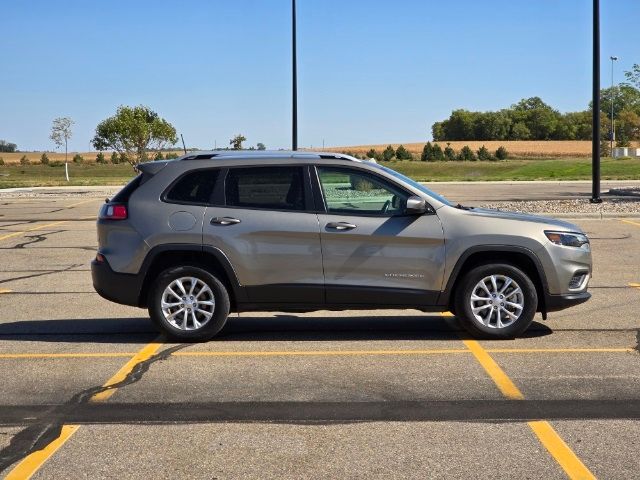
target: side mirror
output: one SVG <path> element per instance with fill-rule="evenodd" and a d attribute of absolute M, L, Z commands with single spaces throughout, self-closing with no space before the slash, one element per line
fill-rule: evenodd
<path fill-rule="evenodd" d="M 425 200 L 418 196 L 410 196 L 407 200 L 406 204 L 405 213 L 408 214 L 415 214 L 417 215 L 425 213 L 427 210 L 427 204 Z"/>

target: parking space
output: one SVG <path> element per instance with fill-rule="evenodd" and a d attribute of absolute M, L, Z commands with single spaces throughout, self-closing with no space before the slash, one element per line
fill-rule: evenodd
<path fill-rule="evenodd" d="M 92 289 L 89 267 L 96 245 L 94 218 L 102 198 L 2 198 L 0 209 L 0 360 L 0 471 L 9 478 L 67 478 L 152 476 L 159 478 L 484 478 L 488 477 L 551 478 L 577 477 L 633 478 L 640 469 L 636 452 L 640 435 L 640 287 L 640 225 L 640 219 L 577 220 L 592 238 L 595 265 L 590 302 L 536 321 L 523 338 L 506 341 L 469 340 L 449 314 L 426 314 L 412 310 L 317 312 L 309 314 L 253 313 L 234 315 L 218 338 L 202 344 L 171 344 L 160 340 L 143 310 L 116 305 L 100 298 Z"/>

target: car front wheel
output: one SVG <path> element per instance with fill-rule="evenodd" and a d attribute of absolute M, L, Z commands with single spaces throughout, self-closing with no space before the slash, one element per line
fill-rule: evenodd
<path fill-rule="evenodd" d="M 217 278 L 207 271 L 193 266 L 171 267 L 161 273 L 150 292 L 149 305 L 149 314 L 156 325 L 171 337 L 182 340 L 207 340 L 219 332 L 225 324 L 229 313 L 230 304 L 227 290 Z"/>
<path fill-rule="evenodd" d="M 481 265 L 473 269 L 464 276 L 460 285 L 456 292 L 455 305 L 455 310 L 459 319 L 463 325 L 472 335 L 483 338 L 513 338 L 524 332 L 530 325 L 537 309 L 538 298 L 534 284 L 524 272 L 515 266 L 506 264 Z"/>

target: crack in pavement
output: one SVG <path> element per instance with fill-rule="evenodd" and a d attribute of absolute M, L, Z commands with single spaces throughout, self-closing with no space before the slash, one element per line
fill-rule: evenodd
<path fill-rule="evenodd" d="M 28 245 L 41 242 L 47 239 L 47 236 L 53 234 L 57 233 L 61 233 L 65 230 L 58 230 L 46 233 L 38 233 L 30 235 L 25 235 L 25 239 L 26 238 L 32 239 L 31 240 L 21 243 L 14 245 L 11 249 L 21 249 Z"/>
<path fill-rule="evenodd" d="M 16 277 L 9 278 L 4 280 L 0 280 L 0 284 L 18 280 L 25 279 L 33 278 L 58 273 L 62 273 L 70 271 L 74 268 L 80 267 L 84 265 L 82 264 L 73 264 L 61 270 L 52 270 L 41 273 Z"/>
<path fill-rule="evenodd" d="M 54 440 L 59 437 L 64 423 L 64 419 L 73 408 L 79 405 L 89 403 L 92 397 L 97 394 L 108 390 L 112 390 L 128 386 L 139 381 L 148 370 L 153 363 L 167 359 L 175 352 L 191 345 L 189 344 L 181 344 L 166 349 L 135 365 L 131 372 L 121 381 L 110 385 L 97 386 L 89 388 L 75 394 L 66 402 L 47 411 L 42 415 L 37 423 L 31 425 L 14 435 L 9 444 L 0 451 L 0 473 L 12 465 L 36 451 L 43 449 Z"/>

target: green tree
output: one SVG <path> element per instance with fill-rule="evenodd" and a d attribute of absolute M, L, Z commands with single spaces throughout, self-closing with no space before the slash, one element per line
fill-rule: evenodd
<path fill-rule="evenodd" d="M 620 112 L 616 126 L 616 141 L 617 146 L 629 146 L 631 141 L 636 141 L 640 140 L 640 115 L 631 110 L 624 110 Z"/>
<path fill-rule="evenodd" d="M 496 151 L 495 153 L 495 157 L 499 160 L 503 160 L 507 159 L 509 155 L 507 150 L 504 146 L 500 146 Z"/>
<path fill-rule="evenodd" d="M 79 154 L 75 154 L 72 160 L 73 162 L 77 164 L 81 164 L 84 163 L 84 158 Z"/>
<path fill-rule="evenodd" d="M 433 145 L 432 152 L 434 160 L 438 161 L 442 161 L 445 160 L 445 156 L 442 149 L 439 144 L 437 144 L 437 143 Z"/>
<path fill-rule="evenodd" d="M 474 139 L 479 140 L 504 140 L 508 138 L 512 122 L 511 119 L 505 111 L 498 112 L 487 112 L 478 114 L 475 124 L 475 132 Z"/>
<path fill-rule="evenodd" d="M 444 150 L 444 156 L 446 160 L 456 160 L 457 156 L 455 151 L 450 145 L 450 143 L 447 143 L 447 145 Z"/>
<path fill-rule="evenodd" d="M 369 158 L 376 158 L 377 154 L 376 150 L 372 148 L 368 152 L 367 150 L 366 157 Z"/>
<path fill-rule="evenodd" d="M 529 129 L 524 122 L 518 122 L 513 125 L 511 130 L 510 139 L 515 140 L 527 140 L 531 138 L 531 133 Z"/>
<path fill-rule="evenodd" d="M 634 64 L 631 70 L 625 72 L 625 76 L 628 82 L 624 84 L 626 85 L 633 86 L 640 90 L 640 64 Z"/>
<path fill-rule="evenodd" d="M 134 166 L 146 159 L 148 150 L 153 149 L 160 150 L 169 144 L 173 146 L 177 141 L 176 129 L 169 123 L 149 108 L 141 105 L 136 107 L 120 106 L 115 115 L 104 120 L 97 125 L 95 135 L 92 141 L 94 147 L 99 150 L 113 149 Z"/>
<path fill-rule="evenodd" d="M 96 156 L 95 162 L 97 163 L 95 164 L 106 164 L 107 162 L 107 161 L 103 152 L 99 152 Z"/>
<path fill-rule="evenodd" d="M 465 145 L 461 150 L 459 154 L 458 153 L 458 158 L 459 160 L 468 161 L 475 161 L 476 157 L 473 151 L 469 146 Z"/>
<path fill-rule="evenodd" d="M 242 134 L 236 134 L 229 142 L 229 143 L 232 147 L 233 150 L 241 150 L 242 148 L 242 143 L 247 140 L 246 139 Z"/>
<path fill-rule="evenodd" d="M 391 145 L 389 145 L 383 152 L 383 160 L 385 161 L 389 161 L 395 157 L 396 156 L 396 152 L 395 151 Z"/>
<path fill-rule="evenodd" d="M 421 161 L 435 161 L 435 159 L 433 153 L 433 148 L 432 143 L 428 142 L 424 145 L 423 150 L 421 156 Z"/>
<path fill-rule="evenodd" d="M 23 165 L 28 165 L 31 163 L 26 155 L 23 155 L 20 159 L 20 164 Z"/>
<path fill-rule="evenodd" d="M 4 166 L 5 164 L 5 162 L 3 158 L 1 156 L 0 159 L 0 166 Z"/>
<path fill-rule="evenodd" d="M 477 156 L 478 160 L 482 161 L 486 161 L 494 159 L 493 158 L 491 154 L 487 148 L 483 145 L 477 152 Z"/>
<path fill-rule="evenodd" d="M 258 142 L 256 146 L 257 150 L 266 150 L 266 147 L 264 143 Z"/>
<path fill-rule="evenodd" d="M 48 165 L 50 162 L 50 160 L 46 153 L 47 152 L 43 152 L 40 159 L 40 163 L 43 165 Z"/>
<path fill-rule="evenodd" d="M 120 162 L 120 157 L 118 153 L 114 151 L 111 156 L 110 160 L 112 164 L 119 164 Z"/>
<path fill-rule="evenodd" d="M 4 140 L 0 140 L 0 152 L 8 153 L 12 153 L 16 151 L 17 150 L 17 146 L 15 143 L 11 143 Z"/>
<path fill-rule="evenodd" d="M 72 136 L 72 126 L 74 125 L 74 121 L 69 117 L 59 117 L 55 119 L 54 118 L 51 130 L 50 139 L 54 142 L 57 147 L 62 147 L 64 144 L 65 152 L 65 163 L 67 163 L 68 141 Z"/>
<path fill-rule="evenodd" d="M 158 161 L 166 159 L 161 151 L 157 151 L 154 157 L 154 161 Z"/>
<path fill-rule="evenodd" d="M 402 145 L 401 145 L 397 148 L 396 153 L 396 157 L 400 160 L 413 160 L 413 155 Z"/>

